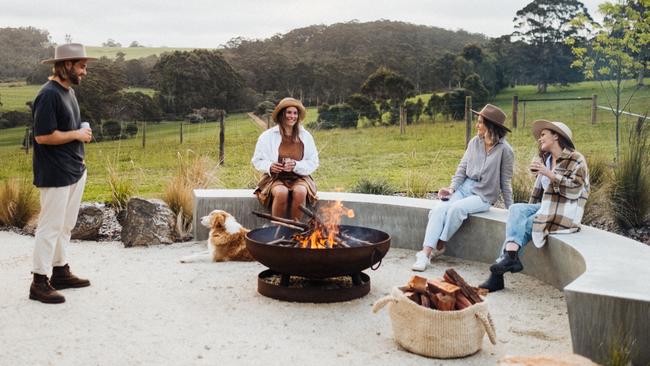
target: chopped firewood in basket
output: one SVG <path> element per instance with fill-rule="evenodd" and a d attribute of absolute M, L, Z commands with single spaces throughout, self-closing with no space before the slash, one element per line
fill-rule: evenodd
<path fill-rule="evenodd" d="M 450 268 L 445 271 L 443 279 L 429 279 L 419 276 L 412 276 L 406 286 L 399 287 L 406 297 L 419 305 L 429 308 L 444 311 L 462 310 L 484 300 L 480 297 L 486 295 L 481 290 L 469 285 L 454 269 Z"/>
<path fill-rule="evenodd" d="M 427 293 L 427 279 L 423 277 L 417 276 L 413 276 L 408 283 L 409 288 L 413 291 L 420 293 Z"/>

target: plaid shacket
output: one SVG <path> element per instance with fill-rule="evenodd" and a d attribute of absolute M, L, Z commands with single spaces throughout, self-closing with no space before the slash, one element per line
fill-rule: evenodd
<path fill-rule="evenodd" d="M 580 224 L 583 216 L 585 204 L 589 194 L 589 181 L 588 168 L 584 156 L 578 152 L 564 149 L 557 160 L 554 170 L 554 176 L 544 191 L 541 181 L 541 175 L 538 175 L 530 198 L 529 203 L 541 203 L 541 207 L 534 218 L 532 236 L 533 243 L 539 248 L 545 245 L 549 233 L 572 233 L 580 230 Z"/>

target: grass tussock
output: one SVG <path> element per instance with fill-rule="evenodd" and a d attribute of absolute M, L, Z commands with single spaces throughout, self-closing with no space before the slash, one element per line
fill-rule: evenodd
<path fill-rule="evenodd" d="M 513 203 L 528 203 L 535 181 L 535 175 L 531 174 L 528 169 L 528 162 L 525 164 L 515 164 L 512 180 L 513 199 Z"/>
<path fill-rule="evenodd" d="M 432 190 L 432 180 L 428 175 L 412 170 L 407 173 L 405 181 L 406 193 L 408 197 L 422 198 L 426 198 Z"/>
<path fill-rule="evenodd" d="M 123 211 L 127 208 L 127 203 L 134 193 L 135 189 L 133 183 L 123 175 L 119 174 L 116 167 L 109 161 L 107 164 L 107 168 L 108 176 L 107 174 L 108 185 L 110 192 L 110 197 L 107 203 L 115 209 L 119 213 Z"/>
<path fill-rule="evenodd" d="M 380 195 L 395 195 L 396 189 L 386 180 L 381 178 L 379 179 L 370 179 L 362 178 L 355 184 L 351 191 L 356 193 L 360 193 Z"/>
<path fill-rule="evenodd" d="M 628 149 L 621 156 L 620 163 L 614 168 L 612 183 L 609 191 L 612 208 L 611 212 L 616 223 L 622 228 L 626 229 L 643 227 L 650 214 L 650 169 L 648 165 L 650 159 L 647 152 L 648 138 L 648 127 L 641 118 L 630 133 Z"/>
<path fill-rule="evenodd" d="M 193 197 L 192 193 L 193 189 L 207 188 L 216 181 L 216 174 L 217 164 L 207 157 L 198 155 L 192 151 L 188 151 L 185 155 L 178 153 L 178 164 L 175 175 L 171 179 L 165 189 L 163 199 L 174 213 L 177 218 L 177 229 L 181 237 L 185 237 L 192 227 L 193 215 Z"/>
<path fill-rule="evenodd" d="M 27 179 L 9 179 L 0 185 L 0 224 L 22 228 L 34 218 L 38 214 L 40 207 L 37 191 Z"/>

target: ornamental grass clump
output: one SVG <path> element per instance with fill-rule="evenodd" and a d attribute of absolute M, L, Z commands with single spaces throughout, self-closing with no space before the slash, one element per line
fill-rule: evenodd
<path fill-rule="evenodd" d="M 352 189 L 352 192 L 359 193 L 371 194 L 380 195 L 395 195 L 396 189 L 386 180 L 381 178 L 379 179 L 371 179 L 361 178 Z"/>
<path fill-rule="evenodd" d="M 186 237 L 192 228 L 193 214 L 193 189 L 197 189 L 206 188 L 211 185 L 216 181 L 216 174 L 217 164 L 204 156 L 199 156 L 189 150 L 185 155 L 178 153 L 178 166 L 175 174 L 168 183 L 164 193 L 163 199 L 174 213 L 177 219 L 177 230 L 181 237 Z"/>
<path fill-rule="evenodd" d="M 620 161 L 614 170 L 612 182 L 609 192 L 612 209 L 612 215 L 616 223 L 623 229 L 639 228 L 645 225 L 650 215 L 650 170 L 648 166 L 650 159 L 647 152 L 648 128 L 641 117 L 630 134 L 628 149 L 621 156 Z"/>
<path fill-rule="evenodd" d="M 37 191 L 27 179 L 8 179 L 0 185 L 0 224 L 22 228 L 33 219 L 38 214 L 40 207 Z"/>

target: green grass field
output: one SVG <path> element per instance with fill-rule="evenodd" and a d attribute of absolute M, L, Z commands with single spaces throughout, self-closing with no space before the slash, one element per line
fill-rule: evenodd
<path fill-rule="evenodd" d="M 321 165 L 314 175 L 320 190 L 349 190 L 362 178 L 377 179 L 384 178 L 403 192 L 412 184 L 428 185 L 431 190 L 447 185 L 464 151 L 464 122 L 431 122 L 423 118 L 419 123 L 407 126 L 406 134 L 400 135 L 398 126 L 340 130 L 313 131 L 320 154 Z M 209 157 L 216 162 L 218 151 L 218 123 L 184 125 L 184 144 L 179 144 L 179 122 L 166 122 L 147 126 L 146 147 L 142 148 L 141 129 L 135 139 L 85 145 L 89 170 L 89 179 L 84 199 L 104 201 L 108 198 L 107 168 L 109 164 L 117 167 L 119 174 L 132 182 L 140 196 L 160 197 L 166 184 L 175 171 L 179 155 L 194 153 Z M 611 161 L 615 153 L 613 116 L 611 112 L 599 111 L 597 125 L 590 124 L 591 101 L 531 103 L 526 107 L 526 123 L 520 106 L 520 127 L 507 137 L 515 150 L 518 161 L 523 164 L 532 158 L 536 150 L 529 128 L 532 119 L 541 118 L 564 121 L 573 129 L 575 142 L 579 150 L 587 156 L 601 155 Z M 256 182 L 256 174 L 250 163 L 256 140 L 262 130 L 243 113 L 227 117 L 225 135 L 225 165 L 217 170 L 218 182 L 214 187 L 233 188 L 252 188 Z M 31 177 L 31 156 L 19 147 L 26 129 L 15 128 L 0 131 L 0 153 L 3 163 L 0 167 L 0 181 L 12 177 Z M 518 87 L 497 96 L 495 103 L 511 114 L 510 98 L 515 92 L 522 96 L 529 91 L 535 96 L 533 87 Z M 641 108 L 650 106 L 650 88 L 646 87 L 637 92 L 633 105 L 640 108 L 632 111 L 646 113 Z M 553 90 L 543 97 L 552 98 L 570 92 L 576 95 L 589 94 L 592 89 L 588 82 L 575 91 Z M 625 147 L 627 133 L 637 118 L 624 117 L 621 122 L 621 145 Z M 309 108 L 307 120 L 315 120 L 316 108 Z"/>
<path fill-rule="evenodd" d="M 161 47 L 109 47 L 87 46 L 86 48 L 88 56 L 100 58 L 101 57 L 106 57 L 112 59 L 116 58 L 117 53 L 120 52 L 124 53 L 126 60 L 146 57 L 152 55 L 160 55 L 167 52 L 182 51 L 191 51 L 196 48 L 183 48 Z"/>

